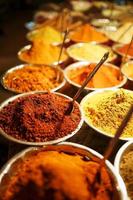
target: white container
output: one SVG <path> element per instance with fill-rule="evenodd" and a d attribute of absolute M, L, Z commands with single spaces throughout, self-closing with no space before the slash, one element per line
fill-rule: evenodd
<path fill-rule="evenodd" d="M 81 86 L 81 85 L 71 80 L 68 75 L 68 72 L 71 70 L 77 69 L 78 71 L 78 68 L 82 68 L 89 65 L 89 64 L 93 64 L 95 63 L 91 63 L 86 61 L 81 61 L 83 62 L 77 62 L 66 67 L 68 68 L 65 68 L 64 73 L 65 78 L 69 84 L 70 84 L 76 87 L 76 88 L 80 88 Z M 105 89 L 113 89 L 121 87 L 125 85 L 127 81 L 127 79 L 125 75 L 124 77 L 123 75 L 122 80 L 119 84 L 112 87 L 104 88 L 93 88 L 93 87 L 91 88 L 86 86 L 84 89 L 86 91 L 91 91 Z M 104 64 L 110 68 L 113 68 L 119 71 L 121 71 L 119 70 L 121 69 L 116 66 L 112 64 L 108 63 Z M 97 64 L 96 62 L 95 64 Z"/>
<path fill-rule="evenodd" d="M 55 139 L 56 140 L 52 140 L 45 142 L 33 142 L 25 141 L 20 139 L 16 139 L 16 138 L 11 136 L 4 131 L 0 128 L 0 134 L 10 141 L 11 141 L 22 144 L 27 145 L 36 146 L 40 146 L 54 144 L 65 141 L 66 140 L 70 138 L 77 133 L 82 126 L 83 122 L 83 118 L 81 110 L 79 105 L 76 101 L 76 103 L 78 106 L 81 117 L 80 121 L 76 129 L 72 131 L 72 132 L 61 138 Z M 33 94 L 46 93 L 43 91 L 39 91 L 37 92 L 32 92 L 20 94 L 15 96 L 11 97 L 5 101 L 0 105 L 0 110 L 1 110 L 11 102 L 21 97 L 25 97 Z M 55 92 L 53 93 L 59 96 L 66 97 L 64 98 L 71 100 L 72 102 L 72 98 L 70 98 L 70 97 L 60 93 Z"/>
<path fill-rule="evenodd" d="M 63 151 L 71 154 L 74 153 L 80 154 L 82 156 L 86 156 L 89 158 L 94 157 L 98 159 L 98 160 L 102 158 L 102 155 L 97 152 L 94 150 L 88 147 L 81 145 L 73 143 L 65 142 L 57 145 L 45 146 L 43 147 L 46 151 L 50 150 L 59 151 Z M 1 169 L 0 174 L 0 187 L 2 187 L 4 177 L 7 177 L 12 175 L 14 170 L 15 170 L 15 166 L 17 166 L 17 161 L 19 161 L 19 162 L 29 155 L 33 152 L 33 153 L 40 149 L 39 147 L 33 147 L 26 149 L 16 155 L 6 163 L 4 167 Z M 106 165 L 109 170 L 111 175 L 115 182 L 116 188 L 119 194 L 120 198 L 120 200 L 127 200 L 127 195 L 126 188 L 122 179 L 113 166 L 109 161 L 106 161 Z M 71 176 L 70 178 L 72 178 Z"/>

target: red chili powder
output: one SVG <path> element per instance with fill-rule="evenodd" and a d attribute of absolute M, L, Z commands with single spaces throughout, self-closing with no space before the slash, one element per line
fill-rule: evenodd
<path fill-rule="evenodd" d="M 122 47 L 118 48 L 118 50 L 120 53 L 123 53 L 126 54 L 128 50 L 128 55 L 133 56 L 133 43 L 131 45 L 130 48 L 129 48 L 129 46 L 130 44 L 127 44 Z M 128 48 L 129 48 L 129 49 Z"/>
<path fill-rule="evenodd" d="M 57 139 L 65 136 L 69 134 L 76 129 L 80 121 L 81 117 L 79 109 L 77 104 L 74 105 L 74 109 L 71 115 L 64 115 L 69 105 L 70 100 L 58 95 L 49 93 L 45 93 L 43 94 L 33 94 L 25 97 L 21 97 L 11 102 L 0 111 L 0 128 L 4 130 L 8 134 L 17 139 L 32 142 L 44 142 Z"/>

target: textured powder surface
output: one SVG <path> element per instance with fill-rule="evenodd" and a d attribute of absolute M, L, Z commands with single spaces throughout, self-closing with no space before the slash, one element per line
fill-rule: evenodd
<path fill-rule="evenodd" d="M 111 200 L 113 196 L 113 187 L 112 182 L 106 168 L 102 167 L 100 172 L 99 179 L 96 184 L 93 185 L 93 183 L 99 164 L 93 161 L 84 161 L 84 158 L 78 155 L 71 155 L 54 151 L 45 151 L 43 152 L 37 153 L 32 157 L 25 159 L 22 163 L 18 165 L 13 176 L 8 179 L 6 183 L 5 187 L 0 187 L 0 194 L 1 200 L 62 200 L 107 200 Z"/>
<path fill-rule="evenodd" d="M 130 200 L 133 200 L 133 147 L 129 152 L 125 153 L 120 163 L 120 173 L 126 185 L 129 197 L 132 199 Z"/>
<path fill-rule="evenodd" d="M 7 74 L 4 79 L 4 85 L 8 88 L 16 91 L 22 93 L 22 92 L 26 92 L 40 90 L 48 90 L 52 89 L 56 87 L 60 84 L 62 80 L 56 81 L 57 73 L 61 74 L 56 68 L 48 66 L 42 65 L 43 66 L 29 65 L 25 65 L 23 68 L 17 69 Z"/>
<path fill-rule="evenodd" d="M 120 125 L 123 119 L 130 107 L 133 102 L 133 94 L 126 91 L 126 90 L 121 89 L 118 91 L 107 91 L 103 93 L 98 93 L 100 94 L 95 95 L 95 97 L 90 99 L 84 103 L 83 108 L 88 121 L 90 123 L 100 130 L 105 132 L 109 135 L 114 135 L 116 131 Z M 133 114 L 132 116 L 123 132 L 122 137 L 133 137 Z"/>
<path fill-rule="evenodd" d="M 103 65 L 98 71 L 95 75 L 87 85 L 87 87 L 92 88 L 104 88 L 116 86 L 116 85 L 120 84 L 123 78 L 120 73 L 119 69 L 114 68 L 107 65 Z M 89 64 L 91 65 L 81 67 L 74 69 L 70 69 L 67 73 L 68 77 L 74 82 L 80 85 L 82 85 L 85 80 L 87 77 L 93 70 L 96 65 L 94 64 Z"/>
<path fill-rule="evenodd" d="M 79 109 L 77 104 L 75 104 L 73 112 L 69 115 L 65 115 L 65 113 L 68 108 L 70 100 L 55 94 L 49 93 L 45 93 L 43 94 L 35 94 L 24 97 L 19 98 L 10 103 L 6 106 L 0 111 L 0 126 L 5 132 L 7 134 L 18 139 L 31 142 L 43 142 L 58 139 L 63 137 L 69 134 L 74 131 L 77 127 L 80 121 L 81 117 Z"/>

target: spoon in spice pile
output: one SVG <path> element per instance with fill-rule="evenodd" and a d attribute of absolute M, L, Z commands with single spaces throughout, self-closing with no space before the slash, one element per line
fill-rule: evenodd
<path fill-rule="evenodd" d="M 104 156 L 103 157 L 100 161 L 100 164 L 95 176 L 95 177 L 91 186 L 94 187 L 94 186 L 96 182 L 96 179 L 97 181 L 102 167 L 105 166 L 105 161 L 108 160 L 108 159 L 112 153 L 117 142 L 120 136 L 122 135 L 123 131 L 127 125 L 128 121 L 130 120 L 131 116 L 133 113 L 133 104 L 132 104 L 129 109 L 125 117 L 122 121 L 119 127 L 116 131 L 115 135 L 111 140 L 107 149 L 105 152 Z"/>
<path fill-rule="evenodd" d="M 61 57 L 63 50 L 66 38 L 67 38 L 68 33 L 68 29 L 66 29 L 66 31 L 64 33 L 63 42 L 62 42 L 60 51 L 57 63 L 57 67 L 60 71 L 60 68 L 59 66 Z M 59 81 L 60 79 L 60 72 L 59 70 L 57 73 L 56 81 Z"/>
<path fill-rule="evenodd" d="M 84 88 L 90 81 L 98 70 L 102 65 L 108 58 L 109 54 L 109 52 L 106 52 L 99 62 L 95 67 L 91 73 L 89 74 L 85 80 L 82 85 L 74 96 L 68 107 L 68 108 L 65 113 L 66 115 L 70 115 L 73 110 L 74 104 L 74 103 L 80 95 Z"/>

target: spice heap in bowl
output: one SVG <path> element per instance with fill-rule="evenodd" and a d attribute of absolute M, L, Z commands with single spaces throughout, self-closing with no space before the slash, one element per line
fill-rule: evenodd
<path fill-rule="evenodd" d="M 133 42 L 130 44 L 131 43 L 127 44 L 117 44 L 113 46 L 113 48 L 115 52 L 123 57 L 126 55 L 127 58 L 129 59 L 133 59 Z"/>
<path fill-rule="evenodd" d="M 80 109 L 78 103 L 75 102 L 73 112 L 69 115 L 66 114 L 71 98 L 59 93 L 31 92 L 33 93 L 26 93 L 12 97 L 3 103 L 0 108 L 0 131 L 3 136 L 10 140 L 20 143 L 32 145 L 41 145 L 55 143 L 65 140 L 74 135 L 81 127 L 83 122 Z"/>
<path fill-rule="evenodd" d="M 109 51 L 109 56 L 107 60 L 107 62 L 111 62 L 115 60 L 117 56 L 110 48 L 111 47 L 96 44 L 94 43 L 76 43 L 78 44 L 71 45 L 71 46 L 67 48 L 67 52 L 69 56 L 75 60 L 81 61 L 98 62 L 99 62 L 99 61 L 105 53 Z"/>
<path fill-rule="evenodd" d="M 84 118 L 87 124 L 98 132 L 107 136 L 112 137 L 113 137 L 116 131 L 120 125 L 129 108 L 132 103 L 133 105 L 133 92 L 129 90 L 121 89 L 111 89 L 109 90 L 102 90 L 93 92 L 87 95 L 81 102 L 81 107 L 83 112 Z M 132 140 L 133 138 L 133 116 L 132 116 L 124 130 L 122 135 L 120 139 L 125 140 Z"/>
<path fill-rule="evenodd" d="M 104 88 L 117 87 L 121 87 L 126 83 L 127 79 L 126 77 L 122 75 L 120 69 L 114 65 L 107 63 L 105 64 L 103 64 L 100 69 L 99 69 L 95 75 L 87 85 L 85 89 L 86 90 L 94 90 Z M 74 86 L 79 87 L 77 88 L 81 87 L 81 86 L 87 77 L 93 70 L 96 65 L 96 63 L 82 62 L 78 62 L 68 66 L 65 70 L 65 76 L 67 81 Z"/>
<path fill-rule="evenodd" d="M 18 57 L 19 55 L 20 60 L 24 61 L 28 63 L 35 64 L 44 64 L 49 65 L 56 64 L 54 65 L 58 64 L 58 59 L 61 47 L 54 46 L 50 44 L 42 42 L 43 41 L 33 41 L 35 42 L 31 45 L 26 46 L 23 48 L 18 52 Z M 63 51 L 60 59 L 60 63 L 61 63 L 67 60 L 68 57 L 64 49 Z"/>
<path fill-rule="evenodd" d="M 48 26 L 43 26 L 45 27 L 35 30 L 32 31 L 27 34 L 27 39 L 30 41 L 44 41 L 46 43 L 51 44 L 58 43 L 56 44 L 60 43 L 58 44 L 62 43 L 63 39 L 63 35 L 58 31 L 53 28 L 54 27 Z"/>
<path fill-rule="evenodd" d="M 112 165 L 108 162 L 106 162 L 106 165 L 101 167 L 98 181 L 95 177 L 99 168 L 99 162 L 101 155 L 91 149 L 72 143 L 64 143 L 58 145 L 43 147 L 45 148 L 30 148 L 22 152 L 14 157 L 5 167 L 0 175 L 0 194 L 1 200 L 9 200 L 16 199 L 23 200 L 36 199 L 40 200 L 44 199 L 55 200 L 64 199 L 73 200 L 73 199 L 80 200 L 90 200 L 97 199 L 101 200 L 104 199 L 113 200 L 111 199 L 123 200 L 127 198 L 126 190 L 123 182 L 120 176 L 115 171 Z"/>
<path fill-rule="evenodd" d="M 117 171 L 121 176 L 123 179 L 126 185 L 127 190 L 129 198 L 130 199 L 132 200 L 133 198 L 133 141 L 131 141 L 126 143 L 119 149 L 119 150 L 116 155 L 114 164 Z"/>
<path fill-rule="evenodd" d="M 69 34 L 69 39 L 75 42 L 89 42 L 104 43 L 108 41 L 109 40 L 107 36 L 103 33 L 97 30 L 92 26 L 88 24 L 83 24 L 85 25 L 80 26 L 74 31 Z"/>
<path fill-rule="evenodd" d="M 4 87 L 5 88 L 14 92 L 21 93 L 33 91 L 49 91 L 47 90 L 55 91 L 59 89 L 63 86 L 64 86 L 65 82 L 64 76 L 62 71 L 55 67 L 53 67 L 45 65 L 37 66 L 39 65 L 30 65 L 26 64 L 24 65 L 20 65 L 12 68 L 7 71 L 4 75 L 2 79 L 2 83 Z M 59 78 L 57 81 L 57 75 L 59 73 Z"/>
<path fill-rule="evenodd" d="M 111 40 L 118 43 L 118 42 L 123 44 L 127 44 L 130 43 L 131 39 L 132 39 L 133 31 L 133 23 L 131 22 L 127 22 L 125 23 L 119 27 L 116 31 L 112 32 L 103 30 L 105 31 L 104 32 L 110 39 Z"/>
<path fill-rule="evenodd" d="M 124 75 L 131 81 L 133 81 L 133 61 L 128 61 L 130 62 L 126 62 L 122 67 L 121 70 Z"/>

